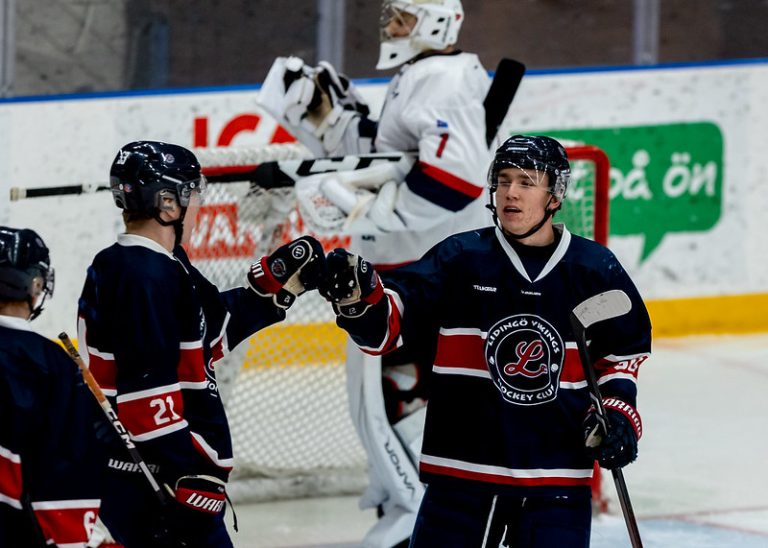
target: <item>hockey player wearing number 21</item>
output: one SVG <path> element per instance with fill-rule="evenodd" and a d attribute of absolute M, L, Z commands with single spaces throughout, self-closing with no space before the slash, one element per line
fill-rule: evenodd
<path fill-rule="evenodd" d="M 33 230 L 0 227 L 0 547 L 86 546 L 99 510 L 98 465 L 100 461 L 94 425 L 100 418 L 100 413 L 76 366 L 61 348 L 32 329 L 30 321 L 39 315 L 46 297 L 53 294 L 54 274 L 47 247 Z"/>
<path fill-rule="evenodd" d="M 413 325 L 419 310 L 430 310 L 437 323 L 428 335 L 437 342 L 419 469 L 421 480 L 427 485 L 411 540 L 411 547 L 455 547 L 506 546 L 542 548 L 589 547 L 591 520 L 590 482 L 595 458 L 605 468 L 623 467 L 635 459 L 642 428 L 636 405 L 638 366 L 650 355 L 651 323 L 638 291 L 614 255 L 603 246 L 573 234 L 552 219 L 565 199 L 571 170 L 565 150 L 556 140 L 541 136 L 513 136 L 497 150 L 489 172 L 490 208 L 496 226 L 453 235 L 441 241 L 416 263 L 383 273 L 384 284 L 367 260 L 338 249 L 327 256 L 329 283 L 323 294 L 332 302 L 338 323 L 367 354 L 389 353 L 415 336 L 424 336 L 423 326 Z M 589 351 L 608 417 L 608 433 L 600 432 L 569 316 L 581 302 L 611 289 L 626 292 L 632 304 L 629 314 L 595 325 L 590 332 Z"/>
<path fill-rule="evenodd" d="M 205 184 L 198 161 L 191 151 L 176 145 L 151 141 L 129 142 L 118 151 L 110 170 L 110 183 L 115 203 L 122 210 L 126 231 L 118 236 L 117 243 L 99 252 L 89 268 L 79 304 L 79 337 L 83 356 L 160 487 L 159 497 L 120 444 L 111 444 L 103 491 L 101 518 L 115 539 L 128 548 L 180 546 L 222 547 L 233 546 L 224 523 L 226 482 L 233 463 L 229 428 L 217 387 L 214 364 L 224 353 L 255 332 L 285 318 L 285 312 L 299 294 L 314 287 L 323 274 L 322 246 L 310 237 L 299 238 L 256 262 L 243 277 L 246 286 L 221 292 L 191 264 L 183 248 L 190 235 Z"/>

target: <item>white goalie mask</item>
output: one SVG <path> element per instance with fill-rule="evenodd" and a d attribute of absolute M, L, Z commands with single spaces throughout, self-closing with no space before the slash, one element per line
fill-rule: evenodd
<path fill-rule="evenodd" d="M 412 59 L 424 51 L 445 49 L 457 42 L 458 34 L 464 18 L 464 11 L 460 0 L 384 0 L 380 21 L 381 40 L 379 60 L 375 68 L 382 70 L 396 67 Z M 393 37 L 385 30 L 393 18 L 402 18 L 403 13 L 413 15 L 417 21 L 407 37 Z"/>

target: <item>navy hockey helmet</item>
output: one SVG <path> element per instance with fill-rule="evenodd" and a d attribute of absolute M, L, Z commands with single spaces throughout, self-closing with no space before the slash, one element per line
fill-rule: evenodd
<path fill-rule="evenodd" d="M 42 311 L 42 306 L 46 296 L 53 295 L 54 285 L 54 270 L 50 265 L 49 251 L 43 241 L 37 233 L 29 229 L 19 229 L 0 226 L 0 300 L 9 301 L 27 301 L 30 306 L 32 320 Z M 42 295 L 42 299 L 35 308 L 33 300 Z"/>
<path fill-rule="evenodd" d="M 193 191 L 203 192 L 206 178 L 202 175 L 200 163 L 190 150 L 177 145 L 154 141 L 137 141 L 125 145 L 118 151 L 110 170 L 110 185 L 114 201 L 118 207 L 126 211 L 142 213 L 156 218 L 162 203 L 161 196 L 167 192 L 172 192 L 181 208 L 187 208 Z"/>
<path fill-rule="evenodd" d="M 549 192 L 560 201 L 564 200 L 571 175 L 570 164 L 564 147 L 555 139 L 545 136 L 530 136 L 516 135 L 507 139 L 496 151 L 488 176 L 488 182 L 491 193 L 495 192 L 498 186 L 498 173 L 505 168 L 519 168 L 525 170 L 534 170 L 546 173 L 549 177 Z"/>

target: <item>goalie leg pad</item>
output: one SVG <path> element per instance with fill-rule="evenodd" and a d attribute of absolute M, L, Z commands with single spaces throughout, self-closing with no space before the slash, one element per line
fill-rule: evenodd
<path fill-rule="evenodd" d="M 396 508 L 405 513 L 416 513 L 425 489 L 418 479 L 417 460 L 420 448 L 420 435 L 415 437 L 409 434 L 408 426 L 412 426 L 420 417 L 415 412 L 413 421 L 399 429 L 404 438 L 415 438 L 407 441 L 405 446 L 399 434 L 389 423 L 386 414 L 381 384 L 381 358 L 363 354 L 351 341 L 347 350 L 347 386 L 352 420 L 368 457 L 368 471 L 371 485 L 361 500 L 361 508 L 382 506 L 385 515 Z M 421 431 L 418 426 L 415 431 Z"/>

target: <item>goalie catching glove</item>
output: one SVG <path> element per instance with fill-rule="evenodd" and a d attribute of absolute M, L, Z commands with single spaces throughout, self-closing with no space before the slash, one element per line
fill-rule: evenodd
<path fill-rule="evenodd" d="M 289 308 L 300 294 L 306 291 L 318 288 L 325 278 L 325 265 L 322 245 L 314 238 L 310 236 L 303 236 L 280 247 L 270 255 L 262 257 L 259 261 L 251 265 L 247 277 L 249 286 L 259 295 L 265 297 L 271 296 L 276 306 L 285 309 Z"/>
<path fill-rule="evenodd" d="M 355 318 L 362 316 L 370 306 L 377 304 L 382 298 L 384 293 L 380 279 L 373 266 L 361 257 L 350 253 L 343 249 L 337 248 L 326 256 L 327 279 L 320 292 L 331 303 L 336 314 L 344 317 Z"/>
<path fill-rule="evenodd" d="M 603 405 L 606 411 L 607 433 L 604 425 L 593 405 L 590 409 L 583 423 L 585 439 L 585 445 L 589 456 L 598 461 L 601 467 L 609 469 L 620 468 L 629 464 L 637 458 L 638 450 L 638 441 L 642 433 L 642 424 L 639 414 L 632 406 L 616 398 L 603 398 Z"/>

